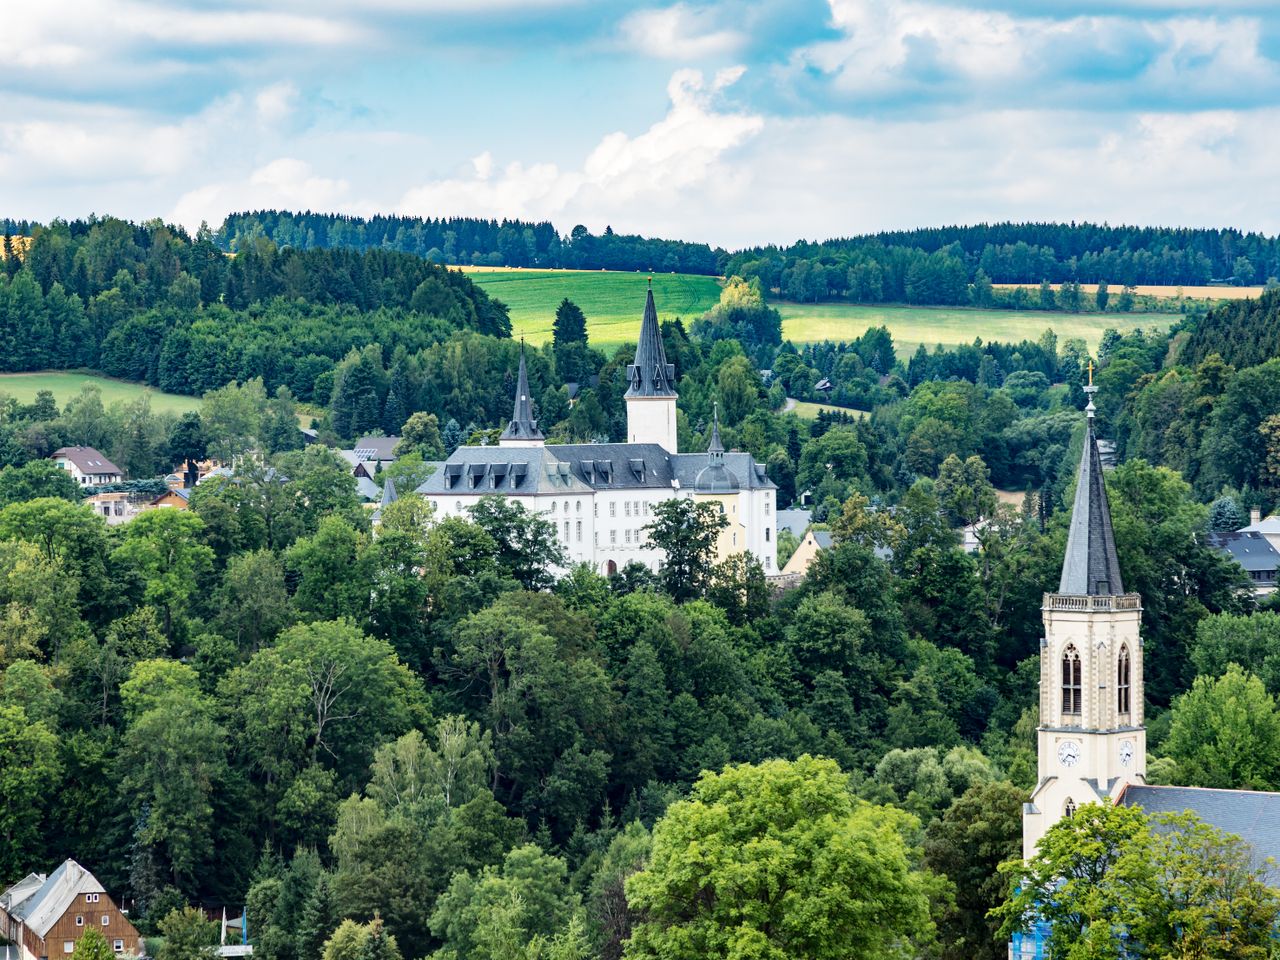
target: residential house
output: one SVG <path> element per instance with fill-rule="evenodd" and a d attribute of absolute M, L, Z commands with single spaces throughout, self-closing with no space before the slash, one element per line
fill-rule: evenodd
<path fill-rule="evenodd" d="M 830 548 L 832 544 L 832 535 L 829 530 L 821 529 L 810 529 L 805 535 L 800 544 L 784 566 L 781 572 L 783 576 L 797 575 L 802 576 L 807 573 L 810 566 L 822 550 Z"/>
<path fill-rule="evenodd" d="M 86 498 L 84 502 L 90 506 L 97 515 L 103 516 L 109 526 L 121 525 L 130 521 L 141 511 L 134 495 L 127 492 L 104 492 Z"/>
<path fill-rule="evenodd" d="M 789 531 L 798 539 L 802 540 L 812 521 L 812 511 L 805 509 L 794 508 L 777 510 L 777 528 L 780 534 L 785 529 Z"/>
<path fill-rule="evenodd" d="M 1254 596 L 1263 597 L 1275 592 L 1277 571 L 1280 566 L 1280 554 L 1267 537 L 1261 533 L 1245 529 L 1240 531 L 1212 532 L 1205 537 L 1207 544 L 1237 562 L 1251 578 Z"/>
<path fill-rule="evenodd" d="M 1253 509 L 1251 513 L 1251 522 L 1237 532 L 1259 533 L 1275 548 L 1280 552 L 1280 516 L 1272 515 L 1263 518 L 1259 509 Z"/>
<path fill-rule="evenodd" d="M 99 486 L 121 482 L 123 478 L 122 471 L 95 448 L 83 446 L 74 446 L 59 448 L 52 456 L 58 466 L 69 472 L 74 479 L 82 486 Z"/>
<path fill-rule="evenodd" d="M 181 510 L 187 510 L 189 506 L 190 489 L 182 487 L 169 489 L 163 494 L 150 501 L 149 508 L 169 508 Z"/>
<path fill-rule="evenodd" d="M 99 930 L 117 955 L 134 957 L 143 955 L 143 947 L 138 931 L 113 901 L 93 874 L 75 861 L 67 859 L 49 876 L 33 873 L 6 889 L 0 896 L 0 934 L 19 947 L 21 960 L 42 960 L 72 954 L 78 940 L 89 929 Z"/>

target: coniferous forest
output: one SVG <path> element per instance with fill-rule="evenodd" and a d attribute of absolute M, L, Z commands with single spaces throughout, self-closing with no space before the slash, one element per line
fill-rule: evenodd
<path fill-rule="evenodd" d="M 778 507 L 803 507 L 831 539 L 802 580 L 783 589 L 744 553 L 716 563 L 698 511 L 660 510 L 665 569 L 563 570 L 554 527 L 500 498 L 443 521 L 411 490 L 457 445 L 491 441 L 510 414 L 519 354 L 504 305 L 418 247 L 454 236 L 454 255 L 498 252 L 532 234 L 533 256 L 569 256 L 564 240 L 536 225 L 383 221 L 275 214 L 234 217 L 217 233 L 107 219 L 21 227 L 31 246 L 7 249 L 0 278 L 0 371 L 82 367 L 201 397 L 198 413 L 159 414 L 144 399 L 105 407 L 98 392 L 0 404 L 0 882 L 74 858 L 93 871 L 167 960 L 199 956 L 208 926 L 193 908 L 243 910 L 260 960 L 805 957 L 999 959 L 1025 905 L 1106 836 L 1127 871 L 1078 901 L 1061 896 L 1060 950 L 1116 916 L 1173 956 L 1160 906 L 1172 886 L 1246 861 L 1246 854 L 1209 834 L 1197 860 L 1133 810 L 1092 812 L 1057 834 L 1036 889 L 998 868 L 1020 854 L 1022 805 L 1035 780 L 1041 595 L 1058 584 L 1091 364 L 1100 435 L 1114 443 L 1117 465 L 1106 477 L 1125 588 L 1142 595 L 1150 777 L 1154 782 L 1280 789 L 1280 613 L 1207 538 L 1280 506 L 1280 359 L 1275 358 L 1277 294 L 1187 315 L 1173 330 L 1108 332 L 1097 347 L 1047 331 L 1034 340 L 900 353 L 885 327 L 846 343 L 785 343 L 766 276 L 747 265 L 793 253 L 755 250 L 705 267 L 735 266 L 719 307 L 662 324 L 666 355 L 676 368 L 681 450 L 706 450 L 716 414 L 725 448 L 750 451 L 778 487 Z M 1199 282 L 1246 257 L 1263 280 L 1277 269 L 1270 240 L 1209 232 L 995 226 L 835 242 L 794 255 L 858 258 L 875 246 L 961 261 L 966 291 L 1008 244 L 1050 249 L 1033 280 L 1111 249 L 1186 279 L 1136 272 L 1126 282 Z M 623 439 L 626 346 L 610 357 L 592 346 L 578 306 L 564 302 L 553 341 L 526 354 L 537 416 L 550 443 Z M 212 456 L 229 469 L 192 490 L 188 510 L 152 510 L 110 528 L 48 456 L 74 444 L 98 447 L 137 482 Z M 375 529 L 341 449 L 368 433 L 402 437 L 383 473 L 404 495 L 383 509 Z M 1263 884 L 1246 884 L 1251 912 L 1231 932 L 1233 950 L 1263 947 L 1280 905 Z M 804 420 L 786 407 L 826 377 L 834 410 Z M 647 248 L 617 240 L 649 269 L 660 252 L 698 270 L 695 245 Z M 778 528 L 778 567 L 797 549 L 798 534 Z"/>

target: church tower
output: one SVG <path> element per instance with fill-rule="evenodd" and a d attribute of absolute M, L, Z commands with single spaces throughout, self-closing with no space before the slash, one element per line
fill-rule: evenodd
<path fill-rule="evenodd" d="M 524 353 L 524 346 L 522 341 L 515 400 L 512 418 L 500 436 L 499 447 L 526 447 L 543 446 L 546 440 L 533 416 L 531 396 Z"/>
<path fill-rule="evenodd" d="M 629 384 L 626 394 L 628 443 L 657 443 L 670 454 L 677 453 L 676 396 L 674 385 L 674 365 L 667 363 L 650 282 L 647 300 L 634 361 L 627 369 Z"/>
<path fill-rule="evenodd" d="M 1040 644 L 1040 724 L 1038 728 L 1038 783 L 1023 813 L 1023 855 L 1030 859 L 1040 838 L 1057 821 L 1088 802 L 1112 802 L 1127 783 L 1145 783 L 1146 739 L 1143 721 L 1143 682 L 1140 595 L 1124 592 L 1094 428 L 1093 386 L 1090 382 L 1084 443 L 1059 589 L 1044 596 L 1042 609 L 1045 635 Z"/>

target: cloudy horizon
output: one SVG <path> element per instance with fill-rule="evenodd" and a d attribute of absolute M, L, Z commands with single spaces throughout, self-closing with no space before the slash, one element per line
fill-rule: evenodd
<path fill-rule="evenodd" d="M 1273 164 L 1280 111 L 1280 12 L 1263 1 L 1128 0 L 1113 3 L 758 0 L 665 3 L 540 0 L 373 0 L 359 5 L 304 0 L 57 0 L 8 10 L 1 37 L 0 216 L 41 220 L 103 214 L 217 225 L 228 212 L 269 207 L 350 213 L 548 219 L 565 233 L 575 224 L 738 247 L 911 227 L 999 220 L 1085 220 L 1179 226 L 1231 226 L 1274 234 L 1280 229 Z"/>

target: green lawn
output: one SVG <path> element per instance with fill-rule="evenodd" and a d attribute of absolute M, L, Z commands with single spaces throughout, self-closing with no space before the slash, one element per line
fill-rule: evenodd
<path fill-rule="evenodd" d="M 51 390 L 59 406 L 63 406 L 87 385 L 97 385 L 101 390 L 104 404 L 108 406 L 116 402 L 130 402 L 144 394 L 148 394 L 153 412 L 172 412 L 178 414 L 199 408 L 199 398 L 162 392 L 142 384 L 83 373 L 56 371 L 47 372 L 0 374 L 0 393 L 12 397 L 25 404 L 33 402 L 39 390 Z"/>
<path fill-rule="evenodd" d="M 555 308 L 566 297 L 581 307 L 587 318 L 590 345 L 611 352 L 623 343 L 635 342 L 642 317 L 649 274 L 599 271 L 511 270 L 480 270 L 468 271 L 468 277 L 509 307 L 514 334 L 538 345 L 551 339 Z M 714 277 L 661 273 L 653 275 L 654 297 L 660 321 L 681 317 L 688 324 L 719 302 L 720 282 Z"/>
<path fill-rule="evenodd" d="M 788 400 L 789 406 L 785 412 L 792 412 L 802 419 L 809 420 L 816 420 L 819 412 L 842 412 L 858 418 L 867 416 L 866 412 L 827 404 L 803 401 L 794 401 Z"/>
<path fill-rule="evenodd" d="M 1060 341 L 1081 336 L 1095 349 L 1105 329 L 1165 328 L 1179 318 L 1177 314 L 1136 313 L 1132 314 L 1083 314 L 948 307 L 925 307 L 829 303 L 807 304 L 782 302 L 774 304 L 783 316 L 783 337 L 797 343 L 827 340 L 848 341 L 858 337 L 870 327 L 885 325 L 891 331 L 900 356 L 909 355 L 921 342 L 930 348 L 936 344 L 952 345 L 972 342 L 976 336 L 986 341 L 1016 342 L 1025 339 L 1035 340 L 1049 327 L 1056 332 Z"/>

